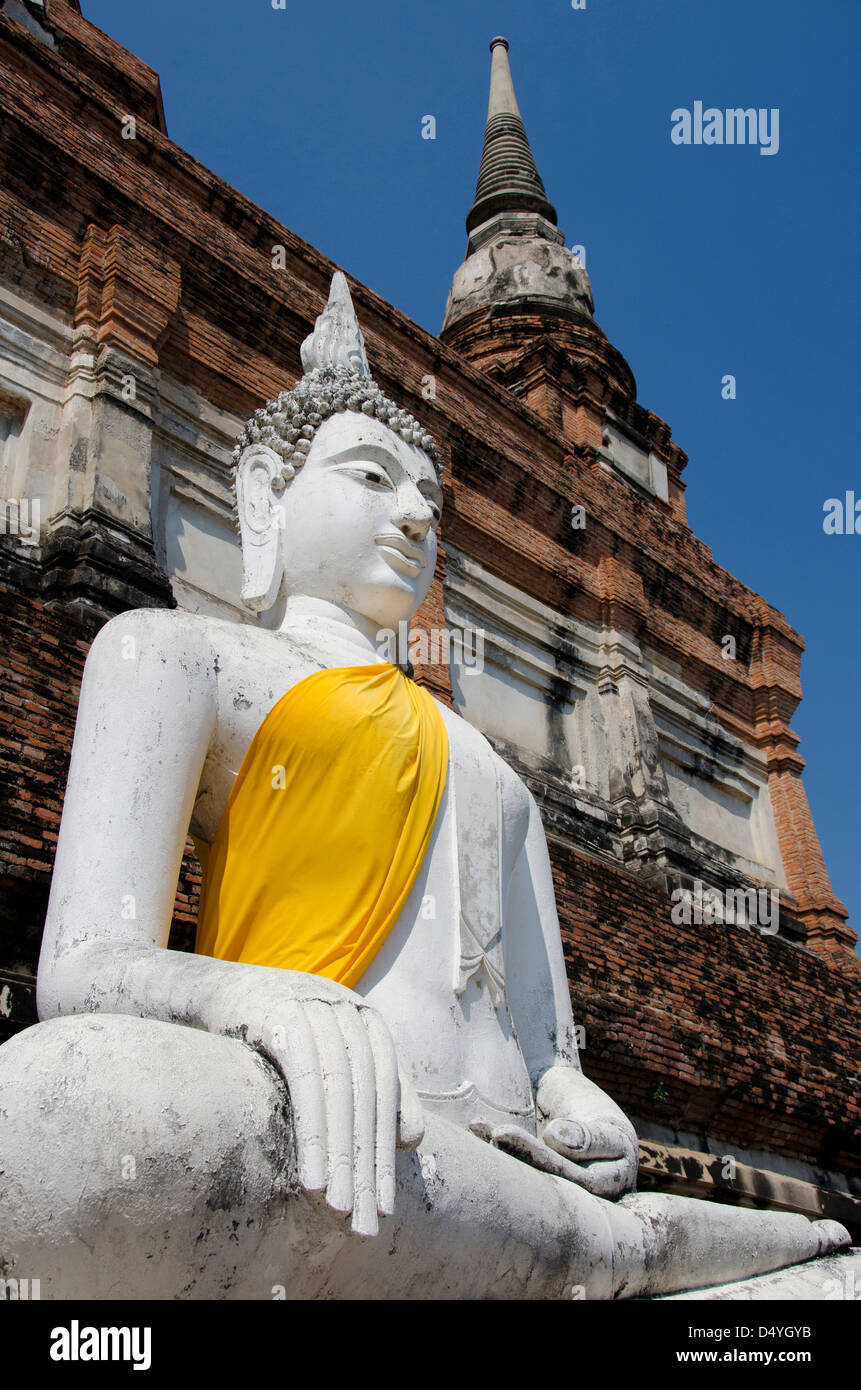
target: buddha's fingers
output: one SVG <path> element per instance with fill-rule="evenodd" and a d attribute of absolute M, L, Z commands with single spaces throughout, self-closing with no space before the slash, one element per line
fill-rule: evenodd
<path fill-rule="evenodd" d="M 416 1149 L 424 1137 L 425 1129 L 424 1113 L 418 1096 L 410 1080 L 400 1071 L 399 1076 L 398 1128 L 398 1149 L 408 1151 Z"/>
<path fill-rule="evenodd" d="M 358 1009 L 348 1002 L 334 1010 L 350 1059 L 353 1090 L 353 1139 L 354 1197 L 351 1229 L 356 1235 L 375 1236 L 378 1232 L 376 1181 L 376 1138 L 377 1090 L 374 1057 L 366 1026 Z"/>
<path fill-rule="evenodd" d="M 565 1160 L 562 1156 L 547 1148 L 541 1141 L 517 1125 L 507 1125 L 493 1128 L 490 1133 L 490 1141 L 494 1146 L 531 1165 L 558 1176 L 568 1178 L 574 1165 Z M 484 1138 L 483 1128 L 472 1125 L 473 1132 Z"/>
<path fill-rule="evenodd" d="M 549 1122 L 544 1128 L 542 1135 L 543 1142 L 558 1153 L 576 1163 L 605 1159 L 617 1159 L 629 1156 L 630 1141 L 612 1121 L 590 1121 L 586 1124 L 564 1119 L 557 1119 Z"/>
<path fill-rule="evenodd" d="M 319 1057 L 311 1025 L 303 1004 L 288 1000 L 279 1011 L 279 1028 L 283 1029 L 284 1041 L 278 1045 L 276 1055 L 290 1094 L 295 1138 L 299 1181 L 307 1191 L 322 1191 L 327 1185 L 327 1143 L 325 1093 Z"/>
<path fill-rule="evenodd" d="M 351 1062 L 336 1016 L 336 1006 L 322 1001 L 311 1001 L 305 1005 L 315 1038 L 325 1092 L 328 1184 L 326 1191 L 327 1204 L 334 1210 L 345 1214 L 353 1211 L 354 1195 L 354 1107 Z"/>
<path fill-rule="evenodd" d="M 397 1136 L 398 1096 L 398 1065 L 394 1044 L 386 1024 L 374 1010 L 369 1008 L 361 1011 L 373 1053 L 376 1080 L 376 1199 L 380 1215 L 392 1216 L 395 1200 L 395 1160 Z"/>
<path fill-rule="evenodd" d="M 562 1160 L 573 1172 L 565 1176 L 595 1196 L 609 1199 L 614 1198 L 633 1188 L 633 1181 L 630 1170 L 631 1165 L 626 1158 L 614 1161 L 598 1161 L 582 1167 Z M 634 1164 L 634 1176 L 636 1173 L 636 1164 Z"/>
<path fill-rule="evenodd" d="M 494 1128 L 491 1139 L 495 1146 L 532 1165 L 553 1175 L 575 1183 L 596 1196 L 607 1197 L 615 1196 L 625 1189 L 629 1163 L 627 1159 L 608 1162 L 599 1161 L 585 1166 L 573 1163 L 518 1126 L 512 1125 Z"/>

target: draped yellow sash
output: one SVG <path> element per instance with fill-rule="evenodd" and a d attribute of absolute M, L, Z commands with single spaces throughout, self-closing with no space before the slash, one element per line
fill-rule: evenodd
<path fill-rule="evenodd" d="M 218 958 L 325 975 L 350 987 L 357 982 L 391 930 L 411 890 L 429 843 L 446 782 L 449 744 L 442 716 L 430 695 L 388 663 L 323 670 L 305 678 L 287 692 L 265 718 L 246 753 L 213 842 L 202 854 L 204 874 L 195 951 Z"/>

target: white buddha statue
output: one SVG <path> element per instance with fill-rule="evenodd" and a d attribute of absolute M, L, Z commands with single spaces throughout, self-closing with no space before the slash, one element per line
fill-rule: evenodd
<path fill-rule="evenodd" d="M 381 657 L 382 642 L 420 607 L 434 572 L 442 497 L 432 439 L 373 385 L 344 276 L 335 275 L 329 305 L 303 349 L 304 379 L 248 422 L 237 456 L 236 490 L 248 605 L 264 614 L 264 626 L 243 626 L 177 611 L 136 610 L 113 619 L 96 637 L 86 666 L 38 979 L 40 1023 L 0 1047 L 0 1261 L 8 1277 L 40 1277 L 43 1298 L 572 1297 L 613 1299 L 719 1283 L 801 1262 L 849 1243 L 837 1224 L 662 1195 L 634 1195 L 638 1140 L 624 1113 L 580 1071 L 545 837 L 533 797 L 478 732 Z M 166 950 L 178 872 L 189 829 L 206 865 L 196 955 Z"/>

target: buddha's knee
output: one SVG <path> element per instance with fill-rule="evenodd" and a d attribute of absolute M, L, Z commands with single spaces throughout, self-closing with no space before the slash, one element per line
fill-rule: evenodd
<path fill-rule="evenodd" d="M 223 1286 L 225 1250 L 239 1263 L 254 1250 L 266 1213 L 294 1205 L 283 1200 L 297 1190 L 287 1091 L 267 1063 L 243 1043 L 185 1027 L 117 1015 L 88 1015 L 52 1020 L 17 1035 L 0 1049 L 0 1264 L 7 1274 L 41 1279 L 43 1297 L 109 1297 L 134 1283 L 141 1297 L 173 1296 L 192 1283 L 203 1296 L 216 1296 Z"/>

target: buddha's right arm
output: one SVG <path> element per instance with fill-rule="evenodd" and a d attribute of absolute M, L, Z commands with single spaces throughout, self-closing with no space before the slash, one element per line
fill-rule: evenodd
<path fill-rule="evenodd" d="M 393 1043 L 382 1019 L 349 989 L 318 977 L 165 950 L 186 833 L 215 722 L 217 661 L 203 627 L 181 614 L 141 610 L 112 619 L 95 639 L 85 669 L 38 976 L 39 1017 L 85 1012 L 126 1013 L 199 1028 L 244 1040 L 276 1064 L 290 1090 L 300 1181 L 309 1190 L 323 1190 L 334 1210 L 353 1213 L 353 1231 L 371 1235 L 377 1230 L 377 1209 L 387 1214 L 394 1199 L 394 1161 L 400 1103 L 401 1143 L 411 1145 L 421 1138 L 421 1118 L 408 1087 L 400 1087 Z"/>

